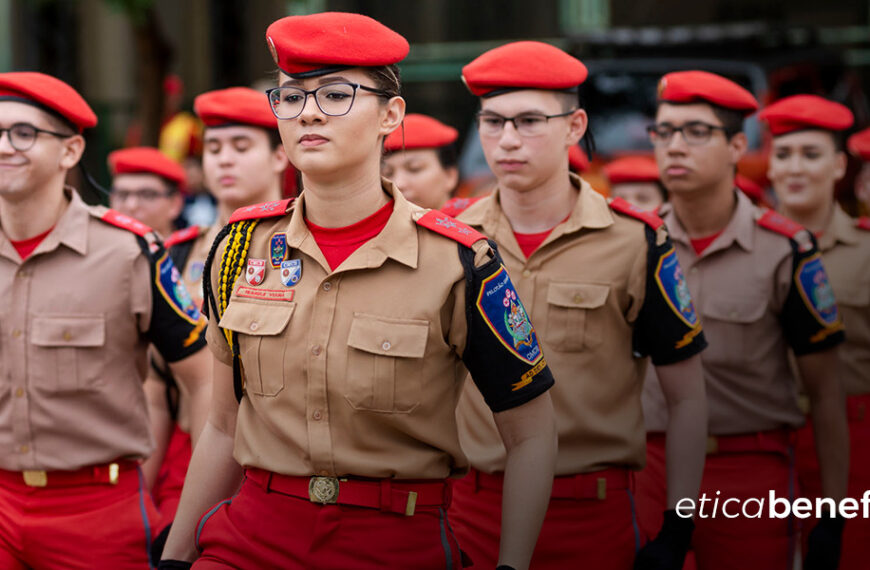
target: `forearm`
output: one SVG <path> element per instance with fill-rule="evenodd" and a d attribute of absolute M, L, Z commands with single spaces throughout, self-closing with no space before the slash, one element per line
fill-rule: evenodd
<path fill-rule="evenodd" d="M 155 448 L 151 455 L 143 461 L 142 466 L 143 475 L 148 489 L 152 489 L 158 475 L 167 450 L 172 432 L 173 421 L 168 408 L 164 384 L 158 380 L 149 376 L 145 381 L 144 385 L 151 429 L 155 442 Z"/>
<path fill-rule="evenodd" d="M 684 400 L 670 408 L 666 442 L 667 488 L 667 509 L 674 509 L 681 498 L 690 498 L 694 500 L 698 497 L 705 463 L 707 432 L 707 419 L 706 402 L 702 400 Z"/>
<path fill-rule="evenodd" d="M 815 445 L 820 471 L 822 489 L 824 496 L 839 500 L 845 497 L 847 492 L 849 463 L 849 438 L 845 407 L 843 398 L 831 397 L 818 401 L 812 401 L 812 416 Z"/>
<path fill-rule="evenodd" d="M 207 423 L 202 432 L 199 444 L 195 447 L 186 478 L 178 509 L 163 554 L 163 559 L 171 559 L 193 561 L 197 556 L 195 545 L 195 533 L 197 521 L 206 510 L 218 502 L 233 495 L 238 488 L 244 471 L 233 459 L 233 437 L 215 427 L 212 423 Z"/>
<path fill-rule="evenodd" d="M 190 394 L 190 428 L 191 444 L 195 448 L 207 423 L 208 416 L 211 403 L 212 391 L 207 384 L 198 383 Z"/>

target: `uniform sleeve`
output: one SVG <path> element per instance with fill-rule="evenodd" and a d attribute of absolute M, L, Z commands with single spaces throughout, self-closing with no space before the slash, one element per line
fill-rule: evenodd
<path fill-rule="evenodd" d="M 645 230 L 648 247 L 645 294 L 644 301 L 634 331 L 633 345 L 637 355 L 650 356 L 654 365 L 672 364 L 686 359 L 702 351 L 707 345 L 698 315 L 696 311 L 674 247 L 669 237 L 664 234 L 660 236 L 648 225 Z"/>
<path fill-rule="evenodd" d="M 168 251 L 159 243 L 147 244 L 143 238 L 140 242 L 149 261 L 152 296 L 151 320 L 146 335 L 167 362 L 176 362 L 200 350 L 205 344 L 205 333 L 206 322 L 182 282 L 180 274 L 173 263 Z"/>
<path fill-rule="evenodd" d="M 780 318 L 785 336 L 788 343 L 796 355 L 803 355 L 828 349 L 841 343 L 845 340 L 842 323 L 835 298 L 819 252 L 816 247 L 814 239 L 811 235 L 811 246 L 802 247 L 795 241 L 791 241 L 793 251 L 791 277 L 786 297 L 781 311 Z"/>
<path fill-rule="evenodd" d="M 233 366 L 233 352 L 222 329 L 218 325 L 220 319 L 211 303 L 208 293 L 204 289 L 203 294 L 203 306 L 208 319 L 208 324 L 206 335 L 209 348 L 218 360 L 228 365 Z M 211 259 L 206 268 L 210 272 L 203 275 L 203 286 L 207 278 L 210 280 L 212 295 L 219 291 L 218 287 L 221 258 L 219 253 Z M 215 252 L 222 252 L 227 241 L 223 240 Z M 215 307 L 218 300 L 214 299 Z"/>
<path fill-rule="evenodd" d="M 489 254 L 482 264 L 475 264 L 475 251 L 463 245 L 458 246 L 466 278 L 466 303 L 467 337 L 462 359 L 490 409 L 494 412 L 504 411 L 528 402 L 549 389 L 554 383 L 553 376 L 543 356 L 535 330 L 494 245 L 491 241 Z"/>

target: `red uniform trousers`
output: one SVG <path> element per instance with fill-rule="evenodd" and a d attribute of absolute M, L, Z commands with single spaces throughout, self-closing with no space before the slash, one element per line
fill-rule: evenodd
<path fill-rule="evenodd" d="M 195 570 L 223 568 L 350 570 L 401 568 L 428 569 L 461 568 L 460 550 L 447 519 L 449 488 L 444 481 L 423 483 L 419 485 L 440 485 L 441 500 L 425 501 L 421 492 L 412 516 L 405 516 L 406 501 L 396 501 L 398 487 L 414 489 L 412 481 L 399 483 L 388 480 L 365 482 L 380 498 L 380 508 L 338 504 L 324 505 L 312 502 L 307 498 L 308 478 L 283 476 L 249 468 L 244 483 L 236 496 L 220 503 L 204 514 L 197 525 L 196 542 L 201 555 L 194 565 Z M 342 491 L 352 502 L 359 481 L 342 482 L 337 499 L 342 502 Z"/>
<path fill-rule="evenodd" d="M 556 477 L 553 492 L 533 556 L 531 569 L 591 568 L 609 570 L 630 569 L 641 542 L 635 517 L 632 493 L 633 473 L 624 469 L 610 469 L 581 475 Z M 490 569 L 497 565 L 499 548 L 503 475 L 489 475 L 473 469 L 466 477 L 454 483 L 453 503 L 449 512 L 461 548 L 474 562 L 473 568 Z"/>
<path fill-rule="evenodd" d="M 192 448 L 190 435 L 183 431 L 175 424 L 163 462 L 152 490 L 152 497 L 160 513 L 160 520 L 157 526 L 158 531 L 173 521 L 176 512 L 192 452 Z"/>
<path fill-rule="evenodd" d="M 46 487 L 35 487 L 26 485 L 21 472 L 0 471 L 0 568 L 5 570 L 44 569 L 92 569 L 101 568 L 144 570 L 149 567 L 149 552 L 154 522 L 158 515 L 138 468 L 131 463 L 121 467 L 116 484 L 110 484 L 107 466 L 81 469 L 73 472 L 48 471 Z"/>
<path fill-rule="evenodd" d="M 856 395 L 847 397 L 847 415 L 849 423 L 850 451 L 850 464 L 848 496 L 860 500 L 865 492 L 870 490 L 870 407 L 870 395 Z M 847 520 L 844 527 L 840 566 L 840 570 L 866 569 L 870 564 L 870 519 L 863 518 L 860 508 L 857 517 Z M 822 496 L 820 474 L 810 419 L 798 433 L 796 453 L 798 478 L 803 496 L 814 499 Z M 806 543 L 809 533 L 815 525 L 815 519 L 803 519 L 802 527 L 803 552 L 806 553 Z"/>
<path fill-rule="evenodd" d="M 707 496 L 702 517 L 700 501 L 695 501 L 695 529 L 692 542 L 694 561 L 688 557 L 684 569 L 696 566 L 702 570 L 792 570 L 797 533 L 794 518 L 780 519 L 768 517 L 769 493 L 773 490 L 778 498 L 793 501 L 797 494 L 793 454 L 793 435 L 785 429 L 755 434 L 712 438 L 706 461 L 701 487 L 701 496 Z M 650 433 L 647 442 L 647 466 L 637 477 L 637 505 L 642 531 L 647 536 L 654 536 L 660 528 L 666 503 L 665 435 Z M 756 501 L 746 502 L 750 498 L 763 500 L 760 518 L 737 517 L 729 519 L 723 515 L 723 505 L 730 515 L 740 513 L 745 503 L 747 513 L 754 517 L 760 507 Z M 729 498 L 738 499 L 739 503 L 723 504 Z"/>

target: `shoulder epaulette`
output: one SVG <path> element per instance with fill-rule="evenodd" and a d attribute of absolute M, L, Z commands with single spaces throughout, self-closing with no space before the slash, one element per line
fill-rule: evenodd
<path fill-rule="evenodd" d="M 153 229 L 137 220 L 112 209 L 107 209 L 100 215 L 100 219 L 110 224 L 130 231 L 142 237 L 148 237 L 149 234 L 153 234 Z"/>
<path fill-rule="evenodd" d="M 870 217 L 861 217 L 856 220 L 855 225 L 858 228 L 866 231 L 870 231 Z"/>
<path fill-rule="evenodd" d="M 619 197 L 608 199 L 608 203 L 612 209 L 618 212 L 643 221 L 655 230 L 657 230 L 664 225 L 664 222 L 655 212 L 643 210 L 623 199 Z"/>
<path fill-rule="evenodd" d="M 483 198 L 483 196 L 479 196 L 477 197 L 457 198 L 453 198 L 447 201 L 439 210 L 443 213 L 452 217 L 456 217 L 473 204 Z"/>
<path fill-rule="evenodd" d="M 482 239 L 486 239 L 484 235 L 465 224 L 437 210 L 431 210 L 415 221 L 417 224 L 469 247 L 476 242 Z"/>
<path fill-rule="evenodd" d="M 267 202 L 259 204 L 243 207 L 236 210 L 229 219 L 228 223 L 233 223 L 244 220 L 276 217 L 285 215 L 290 205 L 294 200 L 294 198 L 288 198 L 283 200 Z"/>
<path fill-rule="evenodd" d="M 186 228 L 181 229 L 174 232 L 164 241 L 164 246 L 167 248 L 196 239 L 200 234 L 203 228 L 197 225 L 193 225 Z"/>
<path fill-rule="evenodd" d="M 813 242 L 810 233 L 800 224 L 770 209 L 765 209 L 762 214 L 756 217 L 756 221 L 759 226 L 789 238 L 797 243 L 799 251 L 804 252 L 809 251 L 813 246 Z"/>

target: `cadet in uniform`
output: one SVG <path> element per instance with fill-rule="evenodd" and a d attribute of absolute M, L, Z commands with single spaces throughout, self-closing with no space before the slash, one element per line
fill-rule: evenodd
<path fill-rule="evenodd" d="M 239 209 L 216 241 L 207 269 L 209 343 L 215 355 L 215 398 L 206 438 L 193 455 L 186 485 L 161 567 L 178 567 L 202 552 L 196 567 L 365 568 L 460 568 L 460 551 L 445 513 L 451 498 L 445 478 L 465 473 L 468 465 L 458 442 L 454 411 L 468 368 L 495 410 L 509 454 L 511 484 L 501 558 L 502 564 L 525 569 L 539 530 L 551 484 L 556 442 L 548 389 L 554 383 L 524 309 L 497 254 L 480 234 L 440 213 L 412 205 L 379 176 L 383 138 L 401 125 L 404 111 L 396 65 L 410 49 L 405 39 L 372 19 L 357 14 L 327 13 L 280 19 L 267 29 L 267 43 L 280 70 L 279 86 L 268 91 L 288 157 L 302 174 L 304 190 L 296 201 L 285 200 Z M 229 500 L 243 474 L 235 461 L 246 470 L 240 493 Z"/>
<path fill-rule="evenodd" d="M 243 86 L 205 92 L 194 99 L 194 110 L 205 126 L 203 137 L 203 173 L 206 184 L 217 200 L 218 216 L 216 224 L 211 227 L 194 226 L 177 231 L 166 240 L 166 244 L 188 290 L 194 292 L 194 303 L 202 307 L 202 277 L 204 264 L 214 238 L 235 209 L 253 204 L 281 199 L 281 175 L 289 165 L 277 129 L 277 122 L 263 93 Z M 189 398 L 183 387 L 178 387 L 172 375 L 160 361 L 155 360 L 146 386 L 154 415 L 162 419 L 154 432 L 161 435 L 154 455 L 159 471 L 152 493 L 162 516 L 161 526 L 165 526 L 174 518 L 191 455 Z"/>
<path fill-rule="evenodd" d="M 644 156 L 634 156 L 617 159 L 607 164 L 604 168 L 604 173 L 610 185 L 610 196 L 622 198 L 642 210 L 655 211 L 666 201 L 666 191 L 660 182 L 658 168 L 654 159 Z"/>
<path fill-rule="evenodd" d="M 186 181 L 185 171 L 180 165 L 154 147 L 136 147 L 117 150 L 109 154 L 108 161 L 112 182 L 110 197 L 110 205 L 116 210 L 147 225 L 164 238 L 173 233 L 175 221 L 181 213 L 184 203 L 180 192 Z"/>
<path fill-rule="evenodd" d="M 66 173 L 77 164 L 86 145 L 80 131 L 95 126 L 98 118 L 75 90 L 58 79 L 38 73 L 0 73 L 0 335 L 0 505 L 0 567 L 7 569 L 40 568 L 147 568 L 149 547 L 156 511 L 144 487 L 137 461 L 149 455 L 153 447 L 142 383 L 146 373 L 146 351 L 150 342 L 158 349 L 180 381 L 186 383 L 199 408 L 210 395 L 203 332 L 206 322 L 190 299 L 167 252 L 148 227 L 113 210 L 85 205 L 73 188 L 63 186 Z"/>
<path fill-rule="evenodd" d="M 407 200 L 424 208 L 439 209 L 444 205 L 458 184 L 459 176 L 456 151 L 454 144 L 458 136 L 458 131 L 429 116 L 418 114 L 407 114 L 402 126 L 386 137 L 384 145 L 385 154 L 382 167 L 382 175 L 393 182 Z"/>
<path fill-rule="evenodd" d="M 850 110 L 842 105 L 814 95 L 797 95 L 780 100 L 760 112 L 760 119 L 767 122 L 773 138 L 768 171 L 782 214 L 796 221 L 815 234 L 846 331 L 846 342 L 839 348 L 840 372 L 847 398 L 850 451 L 849 497 L 859 499 L 870 486 L 870 462 L 867 451 L 870 446 L 870 222 L 866 219 L 857 220 L 848 216 L 834 199 L 835 183 L 845 175 L 847 163 L 842 132 L 851 127 L 854 119 Z M 797 464 L 801 493 L 812 498 L 823 496 L 811 422 L 798 431 Z M 840 569 L 859 569 L 865 567 L 870 556 L 870 520 L 859 516 L 845 524 Z M 810 520 L 805 521 L 802 536 L 807 537 L 811 528 Z"/>
<path fill-rule="evenodd" d="M 674 501 L 664 508 L 673 509 L 677 497 L 696 496 L 702 470 L 705 418 L 703 383 L 698 355 L 706 344 L 664 225 L 655 215 L 640 211 L 621 199 L 608 202 L 568 169 L 568 152 L 585 133 L 587 113 L 578 107 L 578 87 L 588 75 L 584 64 L 557 48 L 539 42 L 516 42 L 488 51 L 463 68 L 462 80 L 480 100 L 478 127 L 486 160 L 498 180 L 498 189 L 463 212 L 458 218 L 495 240 L 539 330 L 541 342 L 558 382 L 552 392 L 560 442 L 553 492 L 532 565 L 541 568 L 563 568 L 582 562 L 592 568 L 631 568 L 643 539 L 637 534 L 632 502 L 633 472 L 643 467 L 645 434 L 639 401 L 647 355 L 651 355 L 673 404 L 673 443 L 670 450 L 682 466 L 670 474 Z M 467 383 L 458 411 L 460 440 L 474 470 L 454 487 L 453 519 L 459 540 L 479 568 L 493 567 L 496 558 L 506 459 L 493 418 L 478 389 Z M 659 541 L 642 555 L 643 562 L 681 564 L 691 535 L 691 521 L 677 518 L 670 510 Z"/>
<path fill-rule="evenodd" d="M 756 100 L 748 91 L 721 76 L 701 71 L 668 73 L 660 81 L 656 123 L 649 128 L 661 177 L 671 199 L 661 210 L 701 315 L 710 346 L 702 355 L 709 411 L 709 437 L 702 490 L 709 500 L 705 517 L 697 516 L 693 547 L 699 568 L 790 569 L 795 535 L 792 521 L 754 514 L 761 508 L 746 499 L 764 500 L 766 510 L 770 492 L 784 500 L 794 499 L 793 432 L 805 422 L 797 401 L 797 383 L 789 366 L 788 351 L 792 352 L 813 405 L 814 432 L 820 442 L 824 495 L 840 499 L 846 491 L 847 437 L 841 386 L 835 374 L 836 346 L 843 341 L 842 323 L 813 237 L 799 225 L 771 211 L 756 208 L 743 193 L 734 189 L 735 166 L 748 145 L 742 130 L 744 118 L 758 109 Z M 660 509 L 666 462 L 663 451 L 667 417 L 657 385 L 648 381 L 643 394 L 649 435 L 647 467 L 638 478 L 638 506 L 643 526 L 654 526 Z M 713 499 L 737 499 L 749 514 L 711 516 Z M 820 540 L 815 555 L 832 556 L 831 541 Z M 828 519 L 824 526 L 824 538 L 835 535 L 838 522 Z M 740 509 L 729 502 L 729 515 Z"/>

